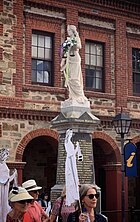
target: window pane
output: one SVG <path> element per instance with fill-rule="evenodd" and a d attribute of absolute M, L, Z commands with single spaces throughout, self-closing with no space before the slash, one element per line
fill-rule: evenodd
<path fill-rule="evenodd" d="M 36 70 L 37 66 L 37 64 L 36 60 L 32 60 L 32 69 Z"/>
<path fill-rule="evenodd" d="M 135 72 L 136 69 L 135 65 L 135 61 L 132 62 L 133 69 Z"/>
<path fill-rule="evenodd" d="M 137 52 L 137 60 L 140 60 L 140 49 L 138 49 Z"/>
<path fill-rule="evenodd" d="M 51 50 L 49 49 L 45 49 L 45 59 L 47 59 L 51 60 Z"/>
<path fill-rule="evenodd" d="M 43 61 L 39 61 L 38 59 L 37 64 L 37 69 L 38 71 L 42 71 L 43 69 Z"/>
<path fill-rule="evenodd" d="M 95 66 L 96 64 L 96 56 L 95 55 L 91 55 L 91 60 L 90 64 Z"/>
<path fill-rule="evenodd" d="M 102 57 L 101 56 L 97 56 L 97 66 L 103 67 L 102 66 L 103 61 L 102 63 Z"/>
<path fill-rule="evenodd" d="M 97 45 L 97 55 L 102 55 L 102 46 L 101 45 Z"/>
<path fill-rule="evenodd" d="M 96 79 L 96 89 L 102 89 L 102 82 L 101 81 L 103 80 L 99 79 Z"/>
<path fill-rule="evenodd" d="M 87 68 L 86 69 L 86 84 L 87 88 L 91 88 L 90 89 L 94 88 L 95 84 L 94 77 L 95 71 L 94 73 L 95 70 Z"/>
<path fill-rule="evenodd" d="M 37 82 L 42 82 L 43 84 L 43 71 L 37 71 Z"/>
<path fill-rule="evenodd" d="M 44 48 L 38 48 L 38 58 L 40 58 L 44 59 Z"/>
<path fill-rule="evenodd" d="M 32 57 L 38 58 L 37 57 L 37 47 L 32 47 Z"/>
<path fill-rule="evenodd" d="M 51 48 L 52 46 L 51 42 L 51 38 L 49 36 L 45 36 L 45 48 Z"/>
<path fill-rule="evenodd" d="M 134 93 L 140 93 L 140 84 L 134 84 L 133 88 L 134 86 Z"/>
<path fill-rule="evenodd" d="M 85 53 L 89 53 L 89 44 L 87 42 L 85 45 Z"/>
<path fill-rule="evenodd" d="M 51 71 L 51 62 L 44 62 L 44 70 L 47 71 Z"/>
<path fill-rule="evenodd" d="M 44 83 L 49 83 L 49 72 L 48 71 L 44 71 Z"/>
<path fill-rule="evenodd" d="M 86 54 L 85 57 L 85 64 L 89 65 L 90 64 L 89 61 L 89 54 Z"/>
<path fill-rule="evenodd" d="M 37 35 L 36 34 L 32 34 L 32 45 L 37 46 Z"/>
<path fill-rule="evenodd" d="M 134 82 L 140 83 L 140 74 L 134 74 Z"/>
<path fill-rule="evenodd" d="M 102 78 L 102 71 L 100 70 L 96 70 L 96 78 Z"/>
<path fill-rule="evenodd" d="M 95 44 L 91 44 L 91 54 L 96 54 L 96 45 Z"/>
<path fill-rule="evenodd" d="M 40 47 L 44 47 L 44 36 L 40 35 L 38 37 L 38 46 Z"/>
<path fill-rule="evenodd" d="M 137 71 L 140 72 L 140 60 L 137 60 Z"/>
<path fill-rule="evenodd" d="M 133 82 L 136 82 L 136 75 L 137 74 L 133 73 Z"/>

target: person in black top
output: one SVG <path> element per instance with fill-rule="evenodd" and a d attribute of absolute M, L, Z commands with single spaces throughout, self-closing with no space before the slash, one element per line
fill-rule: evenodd
<path fill-rule="evenodd" d="M 69 217 L 68 218 L 67 222 L 108 222 L 107 217 L 99 213 L 96 213 L 95 209 L 97 204 L 97 200 L 99 196 L 99 195 L 97 192 L 96 186 L 88 184 L 83 184 L 85 185 L 82 185 L 79 191 L 80 193 L 80 197 L 81 207 L 78 206 L 78 211 L 77 209 L 74 213 L 70 213 Z"/>
<path fill-rule="evenodd" d="M 48 216 L 50 216 L 51 210 L 51 202 L 49 196 L 47 192 L 43 192 L 45 193 L 41 193 L 40 198 L 39 196 L 38 202 L 42 207 Z"/>

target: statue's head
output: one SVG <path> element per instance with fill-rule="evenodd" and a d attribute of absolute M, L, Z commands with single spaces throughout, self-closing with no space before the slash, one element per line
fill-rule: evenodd
<path fill-rule="evenodd" d="M 9 156 L 9 149 L 5 148 L 1 148 L 3 149 L 0 149 L 0 160 L 1 162 L 6 161 L 6 160 Z"/>
<path fill-rule="evenodd" d="M 65 139 L 68 139 L 68 137 L 72 137 L 73 132 L 72 129 L 68 129 L 66 132 L 66 136 Z"/>
<path fill-rule="evenodd" d="M 77 34 L 77 31 L 76 26 L 72 25 L 68 25 L 67 28 L 68 35 L 71 36 L 72 34 L 75 35 Z"/>
<path fill-rule="evenodd" d="M 66 131 L 66 135 L 69 135 L 73 133 L 72 129 L 69 129 Z"/>

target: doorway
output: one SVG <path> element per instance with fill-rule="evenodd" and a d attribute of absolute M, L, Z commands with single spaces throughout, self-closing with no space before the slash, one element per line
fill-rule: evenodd
<path fill-rule="evenodd" d="M 26 162 L 26 164 L 23 171 L 23 182 L 29 179 L 35 179 L 38 185 L 43 187 L 43 191 L 45 191 L 50 192 L 51 188 L 55 185 L 56 181 L 57 160 L 58 145 L 58 141 L 51 137 L 47 136 L 40 136 L 31 140 L 27 145 L 24 151 L 23 156 L 23 162 Z"/>

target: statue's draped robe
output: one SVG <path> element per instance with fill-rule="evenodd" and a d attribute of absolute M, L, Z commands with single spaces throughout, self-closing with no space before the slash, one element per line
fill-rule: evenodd
<path fill-rule="evenodd" d="M 7 166 L 5 162 L 1 162 L 0 165 L 0 222 L 6 222 L 6 218 L 7 214 L 10 210 L 11 209 L 8 203 L 8 200 L 9 186 L 10 183 L 14 178 L 16 183 L 16 170 L 10 177 L 10 172 L 8 167 Z"/>
<path fill-rule="evenodd" d="M 78 49 L 74 52 L 76 56 L 72 57 L 68 54 L 67 61 L 68 59 L 67 63 L 69 66 L 69 78 L 67 82 L 67 83 L 69 90 L 69 99 L 71 99 L 77 101 L 79 103 L 84 103 L 87 99 L 84 94 L 83 87 L 83 80 L 81 68 L 81 58 L 79 54 L 79 49 Z"/>
<path fill-rule="evenodd" d="M 73 48 L 70 47 L 67 53 L 67 58 L 65 59 L 62 59 L 61 67 L 61 71 L 63 71 L 65 78 L 65 87 L 68 87 L 69 93 L 69 100 L 72 100 L 78 102 L 76 103 L 84 104 L 87 99 L 84 94 L 83 85 L 83 79 L 81 67 L 81 58 L 79 54 L 79 49 L 81 49 L 81 41 L 79 35 L 76 36 L 75 39 L 77 43 L 75 47 Z M 73 56 L 71 56 L 71 50 L 73 50 Z M 70 38 L 71 37 L 67 37 L 70 39 L 72 38 L 73 40 L 73 36 Z M 65 60 L 65 62 L 63 61 Z"/>

